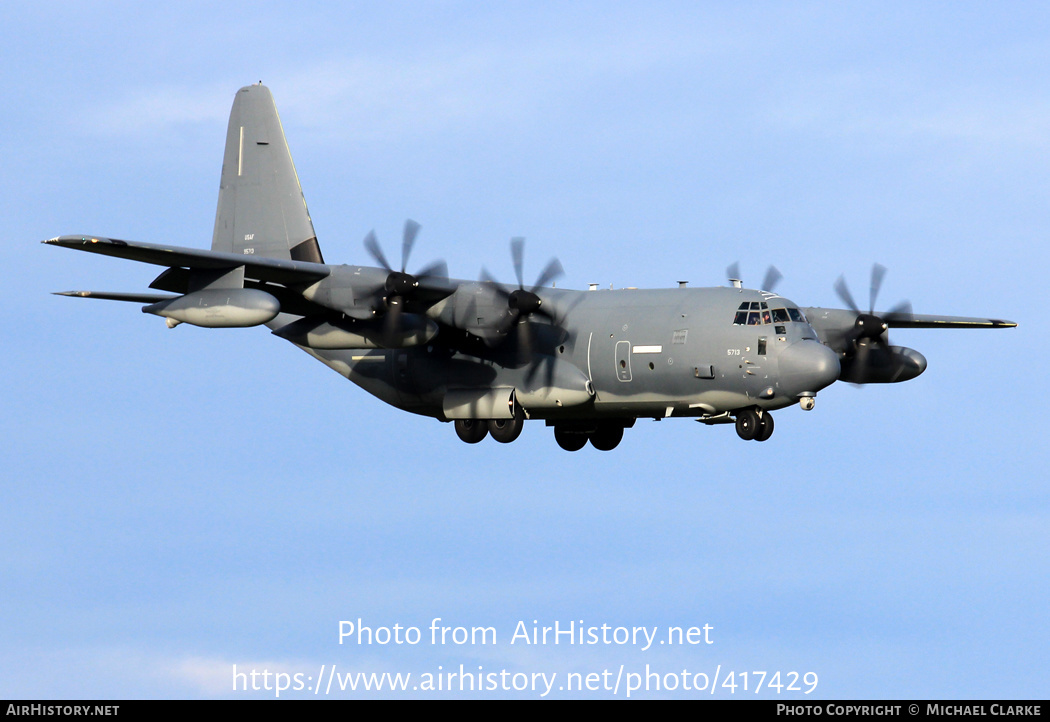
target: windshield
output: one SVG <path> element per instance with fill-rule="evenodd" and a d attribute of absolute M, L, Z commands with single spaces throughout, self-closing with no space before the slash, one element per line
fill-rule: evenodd
<path fill-rule="evenodd" d="M 772 323 L 787 323 L 791 322 L 808 323 L 807 319 L 800 309 L 793 307 L 779 307 L 770 309 L 766 302 L 751 301 L 741 303 L 734 317 L 734 325 L 764 325 Z"/>

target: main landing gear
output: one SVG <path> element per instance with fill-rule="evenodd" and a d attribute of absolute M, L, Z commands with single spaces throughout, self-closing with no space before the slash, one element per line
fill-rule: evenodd
<path fill-rule="evenodd" d="M 774 429 L 774 422 L 771 413 L 752 408 L 748 408 L 738 412 L 736 418 L 736 432 L 741 439 L 748 440 L 764 441 L 769 439 Z"/>
<path fill-rule="evenodd" d="M 617 447 L 623 437 L 625 428 L 633 425 L 634 419 L 593 422 L 575 422 L 554 424 L 554 432 L 555 440 L 562 449 L 569 451 L 577 451 L 583 448 L 589 441 L 594 448 L 601 451 L 610 451 Z M 518 410 L 513 418 L 492 420 L 478 419 L 461 419 L 453 421 L 456 433 L 461 440 L 470 444 L 478 443 L 488 436 L 501 443 L 511 443 L 520 436 L 524 423 L 524 414 Z"/>
<path fill-rule="evenodd" d="M 511 443 L 520 436 L 524 423 L 524 415 L 519 408 L 516 408 L 514 417 L 507 419 L 496 419 L 492 420 L 476 419 L 465 419 L 455 420 L 454 425 L 457 434 L 462 441 L 472 444 L 480 442 L 488 435 L 498 442 L 503 443 Z"/>
<path fill-rule="evenodd" d="M 454 427 L 457 434 L 462 441 L 469 444 L 475 444 L 483 440 L 488 434 L 488 422 L 484 420 L 470 419 L 454 420 Z"/>
<path fill-rule="evenodd" d="M 554 431 L 555 440 L 561 448 L 567 451 L 579 451 L 589 441 L 594 448 L 601 451 L 610 451 L 615 448 L 623 438 L 625 426 L 622 422 L 599 422 L 588 427 L 566 424 L 554 424 Z"/>

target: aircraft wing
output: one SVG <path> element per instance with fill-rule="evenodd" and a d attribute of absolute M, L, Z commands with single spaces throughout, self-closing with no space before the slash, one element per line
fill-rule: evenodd
<path fill-rule="evenodd" d="M 923 329 L 942 328 L 1006 328 L 1017 327 L 1015 322 L 999 319 L 919 314 L 908 312 L 891 312 L 884 313 L 876 312 L 875 316 L 885 322 L 889 328 L 919 328 Z M 857 312 L 845 309 L 833 309 L 813 307 L 807 307 L 802 309 L 812 325 L 819 331 L 823 329 L 845 333 L 852 328 L 858 316 Z"/>
<path fill-rule="evenodd" d="M 301 261 L 278 259 L 247 254 L 238 254 L 199 249 L 134 242 L 96 236 L 67 235 L 42 241 L 46 244 L 54 245 L 172 268 L 181 267 L 203 270 L 216 270 L 245 266 L 245 277 L 257 280 L 282 284 L 312 283 L 327 277 L 331 272 L 331 267 L 324 264 Z"/>
<path fill-rule="evenodd" d="M 380 269 L 363 269 L 257 255 L 134 242 L 97 236 L 68 235 L 45 240 L 43 244 L 54 245 L 166 267 L 165 271 L 150 284 L 150 288 L 181 294 L 186 293 L 195 272 L 220 275 L 243 268 L 243 275 L 236 285 L 264 291 L 276 298 L 284 312 L 305 316 L 323 314 L 336 310 L 363 321 L 375 316 L 374 306 L 381 301 L 387 271 Z M 455 292 L 458 286 L 444 277 L 422 280 L 408 306 L 409 310 L 420 312 Z M 68 291 L 57 295 L 146 303 L 154 303 L 178 297 L 164 295 L 87 291 Z M 325 280 L 316 296 L 304 297 L 301 290 Z M 368 302 L 358 306 L 353 298 Z M 335 290 L 323 287 L 330 283 Z"/>
<path fill-rule="evenodd" d="M 163 301 L 177 299 L 178 295 L 158 294 L 145 294 L 114 292 L 80 291 L 68 291 L 66 292 L 55 292 L 53 295 L 121 301 L 148 304 L 157 303 Z"/>
<path fill-rule="evenodd" d="M 808 307 L 802 309 L 823 343 L 841 353 L 851 348 L 858 336 L 856 328 L 859 313 L 851 310 Z M 917 314 L 901 311 L 874 315 L 890 328 L 941 328 L 972 328 L 1008 328 L 1017 326 L 1014 322 L 997 319 Z"/>
<path fill-rule="evenodd" d="M 1002 328 L 1017 327 L 1015 322 L 997 319 L 915 314 L 901 314 L 889 313 L 881 316 L 890 328 L 921 328 L 925 329 L 938 328 Z"/>

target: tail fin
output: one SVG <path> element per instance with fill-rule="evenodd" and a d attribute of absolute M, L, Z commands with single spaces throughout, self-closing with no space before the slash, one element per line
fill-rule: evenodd
<path fill-rule="evenodd" d="M 272 95 L 267 87 L 260 84 L 243 87 L 236 94 L 229 121 L 212 246 L 212 250 L 276 258 L 324 263 Z"/>

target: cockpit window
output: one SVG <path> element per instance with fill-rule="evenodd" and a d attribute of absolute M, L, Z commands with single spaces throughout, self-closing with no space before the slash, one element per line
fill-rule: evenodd
<path fill-rule="evenodd" d="M 797 308 L 777 308 L 769 309 L 767 303 L 763 302 L 752 301 L 741 303 L 737 310 L 733 321 L 734 325 L 765 325 L 773 323 L 778 324 L 792 322 L 809 323 L 803 313 Z"/>

